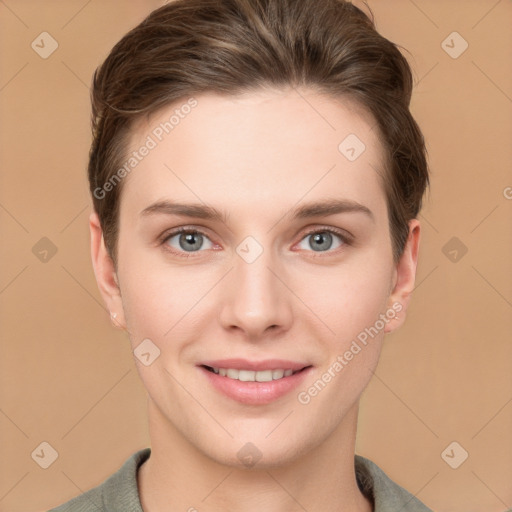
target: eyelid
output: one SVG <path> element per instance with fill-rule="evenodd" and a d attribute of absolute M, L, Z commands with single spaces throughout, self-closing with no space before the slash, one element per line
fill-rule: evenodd
<path fill-rule="evenodd" d="M 342 238 L 346 243 L 350 243 L 355 237 L 348 231 L 330 226 L 317 226 L 310 229 L 305 232 L 301 239 L 301 240 L 305 237 L 312 234 L 319 233 L 327 232 L 335 234 Z"/>
<path fill-rule="evenodd" d="M 205 237 L 210 238 L 208 234 L 200 228 L 191 226 L 183 226 L 174 228 L 167 230 L 161 235 L 159 237 L 159 242 L 165 242 L 170 238 L 178 234 L 185 233 L 198 233 Z"/>

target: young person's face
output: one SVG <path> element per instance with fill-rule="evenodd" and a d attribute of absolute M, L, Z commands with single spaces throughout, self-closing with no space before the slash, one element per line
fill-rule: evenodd
<path fill-rule="evenodd" d="M 229 464 L 245 464 L 238 451 L 250 441 L 262 455 L 259 466 L 282 464 L 320 445 L 336 432 L 354 432 L 358 401 L 376 366 L 384 335 L 402 322 L 413 285 L 419 232 L 418 221 L 411 221 L 411 235 L 399 264 L 394 263 L 385 195 L 381 175 L 384 155 L 372 118 L 346 101 L 328 98 L 307 90 L 269 91 L 226 97 L 209 94 L 196 96 L 197 105 L 167 134 L 156 131 L 183 103 L 170 106 L 133 127 L 130 150 L 137 150 L 152 137 L 157 143 L 124 180 L 121 200 L 117 274 L 118 291 L 96 216 L 91 217 L 96 274 L 109 309 L 117 314 L 116 322 L 126 327 L 134 350 L 146 339 L 143 360 L 157 358 L 147 366 L 135 359 L 150 400 L 150 412 L 161 434 L 177 435 L 214 460 Z M 204 365 L 241 369 L 306 369 L 283 379 L 260 383 L 243 382 L 209 372 Z M 195 205 L 197 212 L 215 208 L 223 220 L 172 209 L 174 204 Z M 361 148 L 352 140 L 341 152 L 339 144 L 352 133 L 365 144 L 365 150 L 354 160 Z M 320 213 L 303 208 L 337 202 L 336 211 Z M 172 233 L 179 227 L 198 232 L 194 237 Z M 260 379 L 269 379 L 269 371 L 255 375 Z"/>

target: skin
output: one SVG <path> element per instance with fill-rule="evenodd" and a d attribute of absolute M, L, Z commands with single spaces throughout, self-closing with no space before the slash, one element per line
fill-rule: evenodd
<path fill-rule="evenodd" d="M 160 355 L 149 367 L 134 359 L 148 395 L 148 409 L 152 454 L 137 475 L 144 511 L 182 510 L 259 512 L 371 511 L 371 506 L 356 486 L 353 462 L 359 399 L 377 365 L 384 336 L 403 323 L 415 279 L 420 231 L 419 221 L 411 220 L 408 242 L 399 261 L 394 263 L 382 177 L 383 150 L 370 115 L 345 99 L 332 99 L 309 89 L 270 89 L 233 96 L 197 95 L 198 106 L 125 178 L 121 199 L 117 269 L 107 254 L 97 214 L 90 216 L 92 257 L 97 281 L 107 308 L 116 315 L 116 325 L 128 331 L 133 350 L 147 337 L 160 349 Z M 217 392 L 197 367 L 202 360 L 241 357 L 252 360 L 282 358 L 314 365 L 300 388 L 267 405 L 243 405 Z M 309 389 L 360 334 L 396 303 L 403 308 L 308 404 L 298 403 L 297 392 Z M 208 205 L 226 213 L 224 221 L 158 213 L 140 214 L 151 205 L 162 200 Z M 373 215 L 358 211 L 293 219 L 293 210 L 310 202 L 323 202 L 338 198 L 365 206 Z M 137 123 L 132 130 L 131 148 L 138 148 L 155 127 L 170 116 L 177 105 L 172 105 Z M 206 235 L 199 251 L 187 252 L 179 246 L 179 234 L 163 242 L 160 236 L 177 227 L 195 228 Z M 339 143 L 351 132 L 364 142 L 366 150 L 352 163 L 338 150 Z M 248 235 L 256 239 L 264 251 L 253 263 L 247 263 L 235 250 Z M 263 455 L 256 465 L 249 469 L 236 455 L 250 441 Z M 333 233 L 332 244 L 318 245 L 309 231 L 324 233 L 327 228 L 353 235 L 347 243 Z"/>

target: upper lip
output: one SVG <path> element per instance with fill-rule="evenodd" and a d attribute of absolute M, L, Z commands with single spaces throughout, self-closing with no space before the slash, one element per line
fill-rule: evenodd
<path fill-rule="evenodd" d="M 245 370 L 260 371 L 276 369 L 290 369 L 294 371 L 300 370 L 310 365 L 303 363 L 280 359 L 269 359 L 261 361 L 252 361 L 241 358 L 230 358 L 232 359 L 213 360 L 205 361 L 200 363 L 200 366 L 208 366 L 214 368 L 219 368 Z"/>

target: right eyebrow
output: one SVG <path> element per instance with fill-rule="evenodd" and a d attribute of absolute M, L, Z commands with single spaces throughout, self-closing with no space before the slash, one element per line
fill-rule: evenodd
<path fill-rule="evenodd" d="M 196 203 L 189 204 L 177 203 L 166 200 L 161 201 L 157 201 L 143 210 L 140 215 L 145 216 L 157 214 L 177 215 L 223 222 L 226 223 L 227 219 L 227 214 L 207 205 Z"/>

